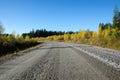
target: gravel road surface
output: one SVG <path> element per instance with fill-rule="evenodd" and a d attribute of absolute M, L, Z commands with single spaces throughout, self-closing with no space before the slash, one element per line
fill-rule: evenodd
<path fill-rule="evenodd" d="M 16 58 L 13 58 L 9 60 L 3 61 L 5 62 L 0 63 L 0 80 L 120 80 L 120 51 L 113 50 L 109 49 L 92 46 L 79 44 L 75 44 L 60 42 L 46 42 L 46 45 L 39 48 L 35 49 L 20 56 L 16 56 Z"/>

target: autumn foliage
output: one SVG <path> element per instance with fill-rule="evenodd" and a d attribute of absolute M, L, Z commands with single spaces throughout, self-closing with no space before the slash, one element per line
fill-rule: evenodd
<path fill-rule="evenodd" d="M 51 36 L 47 37 L 47 39 L 52 40 L 61 41 L 59 40 L 64 41 L 69 41 L 77 43 L 86 44 L 99 46 L 104 47 L 116 49 L 119 49 L 120 51 L 120 13 L 117 7 L 115 7 L 113 19 L 113 24 L 107 23 L 106 24 L 100 23 L 98 27 L 98 31 L 94 32 L 89 30 L 81 30 L 78 32 L 71 34 L 67 34 L 56 36 Z"/>
<path fill-rule="evenodd" d="M 29 36 L 26 36 L 24 39 L 23 37 L 18 35 L 16 36 L 12 34 L 5 34 L 7 35 L 3 34 L 0 34 L 0 56 L 6 55 L 6 54 L 15 52 L 28 48 L 36 45 L 39 44 L 38 42 L 34 40 L 29 38 Z"/>

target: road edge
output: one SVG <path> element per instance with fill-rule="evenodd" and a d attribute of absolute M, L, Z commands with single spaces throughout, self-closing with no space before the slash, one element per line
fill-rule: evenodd
<path fill-rule="evenodd" d="M 28 52 L 29 52 L 43 46 L 47 43 L 43 42 L 41 42 L 41 43 L 35 46 L 30 47 L 24 50 L 23 50 L 16 52 L 8 54 L 4 56 L 0 57 L 0 65 L 9 60 L 14 59 L 19 56 L 21 56 Z"/>

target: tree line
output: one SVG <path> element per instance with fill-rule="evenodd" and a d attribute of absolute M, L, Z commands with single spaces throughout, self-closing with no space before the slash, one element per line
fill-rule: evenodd
<path fill-rule="evenodd" d="M 40 29 L 34 30 L 34 29 L 28 33 L 23 33 L 22 36 L 24 37 L 28 35 L 29 37 L 30 35 L 30 38 L 42 37 L 46 37 L 54 35 L 62 35 L 67 33 L 71 34 L 76 32 L 71 31 L 67 32 L 62 31 L 64 32 L 60 31 L 48 31 L 45 29 Z"/>
<path fill-rule="evenodd" d="M 41 44 L 35 40 L 36 39 L 31 38 L 28 36 L 27 35 L 24 39 L 24 37 L 20 35 L 16 35 L 16 36 L 13 34 L 3 34 L 4 29 L 1 23 L 0 26 L 0 57 L 5 55 L 8 54 L 13 53 L 18 51 L 23 50 L 30 47 L 34 46 L 38 44 Z"/>
<path fill-rule="evenodd" d="M 98 31 L 94 32 L 89 30 L 80 30 L 79 32 L 70 34 L 58 35 L 51 36 L 47 37 L 47 40 L 51 40 L 64 41 L 69 41 L 79 43 L 86 44 L 95 45 L 103 47 L 111 48 L 115 49 L 119 49 L 120 51 L 120 13 L 118 8 L 116 6 L 114 10 L 113 23 L 111 24 L 112 23 L 107 23 L 103 24 L 105 23 L 100 23 L 98 27 Z"/>

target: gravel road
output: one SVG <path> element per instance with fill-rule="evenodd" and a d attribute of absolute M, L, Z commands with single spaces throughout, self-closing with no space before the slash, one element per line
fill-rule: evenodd
<path fill-rule="evenodd" d="M 92 46 L 87 45 L 75 44 L 60 42 L 46 42 L 46 45 L 39 48 L 35 49 L 20 56 L 16 56 L 16 58 L 13 58 L 9 60 L 7 60 L 0 64 L 0 80 L 120 80 L 120 51 L 113 50 L 109 49 Z"/>

